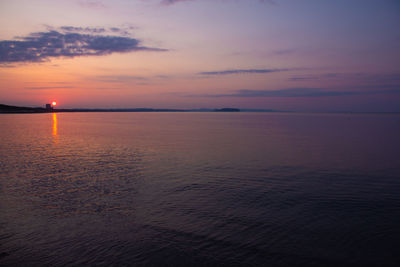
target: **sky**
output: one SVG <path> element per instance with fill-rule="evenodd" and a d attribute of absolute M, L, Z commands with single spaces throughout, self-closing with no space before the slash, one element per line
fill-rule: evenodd
<path fill-rule="evenodd" d="M 213 108 L 234 107 L 244 109 L 270 109 L 286 111 L 335 112 L 400 112 L 400 1 L 394 0 L 130 0 L 0 0 L 0 100 L 2 104 L 25 106 L 42 106 L 56 99 L 59 108 Z"/>

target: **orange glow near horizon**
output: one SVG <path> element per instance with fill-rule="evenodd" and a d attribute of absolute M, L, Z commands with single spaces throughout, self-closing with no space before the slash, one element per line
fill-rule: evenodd
<path fill-rule="evenodd" d="M 52 106 L 56 106 L 57 105 L 56 101 L 53 101 L 52 104 Z"/>

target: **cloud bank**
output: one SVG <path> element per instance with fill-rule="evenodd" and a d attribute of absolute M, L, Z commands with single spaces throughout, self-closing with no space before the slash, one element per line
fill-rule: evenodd
<path fill-rule="evenodd" d="M 289 88 L 278 90 L 251 90 L 247 89 L 237 90 L 232 93 L 228 94 L 219 94 L 197 95 L 186 95 L 189 97 L 239 97 L 243 98 L 262 97 L 326 97 L 345 96 L 362 95 L 385 94 L 400 94 L 400 87 L 393 86 L 388 89 L 381 90 L 347 91 L 332 90 L 328 90 L 324 88 Z"/>
<path fill-rule="evenodd" d="M 336 73 L 314 74 L 306 75 L 294 76 L 289 78 L 288 80 L 297 82 L 302 81 L 316 81 L 337 80 L 341 81 L 345 80 L 349 80 L 362 82 L 366 84 L 373 84 L 373 85 L 377 84 L 379 85 L 395 83 L 397 85 L 400 80 L 400 73 L 341 73 L 340 72 Z"/>
<path fill-rule="evenodd" d="M 314 97 L 333 96 L 337 96 L 352 95 L 357 94 L 357 92 L 343 91 L 326 91 L 322 88 L 286 88 L 288 89 L 276 90 L 239 90 L 234 93 L 230 95 L 226 95 L 224 96 L 243 97 Z"/>
<path fill-rule="evenodd" d="M 169 5 L 184 1 L 190 1 L 188 0 L 164 0 L 160 2 L 163 4 L 168 5 Z"/>
<path fill-rule="evenodd" d="M 187 1 L 196 1 L 194 0 L 162 0 L 161 3 L 161 4 L 168 5 L 176 4 L 177 3 Z M 275 5 L 278 3 L 274 0 L 257 0 L 262 3 L 266 3 L 274 5 Z"/>
<path fill-rule="evenodd" d="M 46 25 L 48 31 L 57 31 L 63 33 L 72 33 L 93 34 L 106 34 L 127 36 L 131 35 L 131 30 L 135 29 L 136 28 L 132 26 L 116 27 L 111 27 L 107 28 L 103 27 L 86 27 L 66 26 L 62 26 L 58 28 L 53 27 L 48 25 Z"/>
<path fill-rule="evenodd" d="M 32 33 L 25 37 L 20 37 L 16 40 L 8 40 L 0 41 L 0 63 L 4 64 L 22 62 L 42 62 L 54 58 L 64 57 L 71 58 L 81 56 L 97 56 L 106 55 L 114 53 L 123 53 L 137 51 L 167 51 L 164 49 L 156 48 L 152 48 L 140 45 L 140 40 L 124 36 L 96 35 L 104 32 L 102 28 L 86 28 L 67 26 L 59 28 L 62 30 L 50 30 L 46 32 L 40 32 Z M 113 32 L 118 33 L 120 28 L 111 28 Z"/>
<path fill-rule="evenodd" d="M 217 71 L 201 72 L 197 74 L 204 75 L 222 75 L 241 74 L 260 74 L 271 73 L 276 72 L 289 71 L 289 69 L 239 69 L 235 70 L 227 70 Z"/>

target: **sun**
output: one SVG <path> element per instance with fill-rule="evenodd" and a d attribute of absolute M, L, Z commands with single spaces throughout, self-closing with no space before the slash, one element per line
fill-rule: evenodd
<path fill-rule="evenodd" d="M 52 106 L 56 106 L 57 105 L 56 101 L 53 101 L 52 104 Z"/>

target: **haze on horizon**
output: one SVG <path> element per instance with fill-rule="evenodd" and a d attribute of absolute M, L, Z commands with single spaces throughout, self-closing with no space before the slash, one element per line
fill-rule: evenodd
<path fill-rule="evenodd" d="M 60 108 L 217 108 L 225 107 L 312 111 L 400 112 L 400 2 L 396 0 L 337 0 L 333 1 L 305 0 L 298 1 L 280 0 L 123 0 L 57 0 L 0 0 L 0 104 L 38 106 L 56 99 Z"/>

